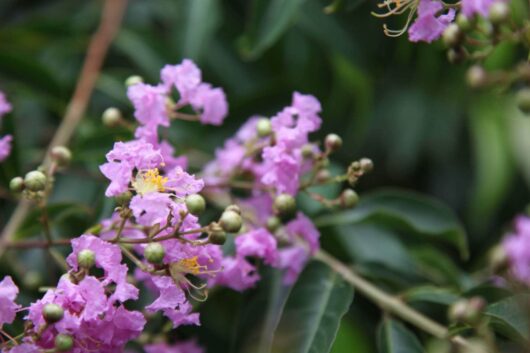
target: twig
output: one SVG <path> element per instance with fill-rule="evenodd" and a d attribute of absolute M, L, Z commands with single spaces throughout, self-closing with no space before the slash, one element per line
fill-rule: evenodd
<path fill-rule="evenodd" d="M 63 119 L 47 149 L 43 163 L 46 168 L 51 163 L 49 151 L 55 146 L 67 144 L 72 136 L 76 128 L 83 116 L 93 91 L 105 57 L 110 45 L 118 30 L 127 4 L 127 0 L 106 0 L 103 9 L 99 27 L 92 37 L 90 42 L 82 69 L 73 95 L 68 105 Z M 11 241 L 15 233 L 30 211 L 31 203 L 27 200 L 21 200 L 4 229 L 0 239 L 0 258 L 5 250 L 5 244 Z"/>
<path fill-rule="evenodd" d="M 446 339 L 459 346 L 466 349 L 470 349 L 470 344 L 466 339 L 461 336 L 450 336 L 449 331 L 446 327 L 436 322 L 410 307 L 397 298 L 381 290 L 368 281 L 358 275 L 348 267 L 338 260 L 321 250 L 314 255 L 316 259 L 326 264 L 331 268 L 342 276 L 344 280 L 350 284 L 367 298 L 371 300 L 383 310 L 395 315 L 407 322 L 439 339 Z"/>

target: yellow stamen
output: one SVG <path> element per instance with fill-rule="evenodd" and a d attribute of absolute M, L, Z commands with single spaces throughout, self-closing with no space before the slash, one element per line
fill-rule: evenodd
<path fill-rule="evenodd" d="M 168 180 L 168 178 L 160 175 L 158 169 L 154 168 L 143 171 L 139 171 L 136 176 L 135 180 L 132 184 L 135 190 L 141 195 L 148 193 L 155 192 L 160 192 L 164 191 L 164 187 Z"/>
<path fill-rule="evenodd" d="M 197 275 L 204 272 L 207 268 L 204 266 L 199 265 L 197 256 L 193 256 L 195 257 L 187 258 L 183 259 L 178 262 L 180 266 L 185 272 Z"/>

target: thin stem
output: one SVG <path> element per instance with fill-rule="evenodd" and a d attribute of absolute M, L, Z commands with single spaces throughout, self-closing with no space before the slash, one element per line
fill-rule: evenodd
<path fill-rule="evenodd" d="M 463 348 L 470 349 L 470 343 L 464 338 L 460 336 L 450 337 L 448 328 L 436 322 L 410 307 L 397 298 L 383 291 L 351 270 L 351 269 L 329 254 L 321 250 L 314 255 L 316 259 L 326 264 L 343 277 L 343 279 L 366 297 L 372 301 L 383 310 L 399 317 L 407 322 L 439 339 L 448 339 L 453 343 Z"/>

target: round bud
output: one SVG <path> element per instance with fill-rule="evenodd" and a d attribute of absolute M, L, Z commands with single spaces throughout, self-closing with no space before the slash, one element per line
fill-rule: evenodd
<path fill-rule="evenodd" d="M 137 75 L 133 75 L 133 76 L 128 77 L 125 82 L 125 85 L 128 87 L 139 83 L 143 83 L 144 82 L 142 77 Z"/>
<path fill-rule="evenodd" d="M 461 299 L 452 304 L 449 310 L 449 318 L 452 322 L 461 323 L 465 321 L 465 320 L 467 309 L 468 302 L 467 299 Z"/>
<path fill-rule="evenodd" d="M 484 86 L 487 82 L 487 74 L 486 72 L 481 66 L 477 65 L 472 65 L 468 70 L 466 74 L 466 80 L 469 86 L 473 88 L 479 88 Z"/>
<path fill-rule="evenodd" d="M 275 231 L 279 229 L 281 225 L 281 221 L 278 217 L 272 216 L 267 219 L 267 223 L 266 226 L 269 231 L 274 233 Z"/>
<path fill-rule="evenodd" d="M 24 187 L 24 179 L 21 177 L 19 176 L 12 179 L 11 180 L 9 184 L 9 187 L 11 191 L 15 192 L 19 192 L 23 191 Z"/>
<path fill-rule="evenodd" d="M 330 151 L 335 151 L 339 150 L 342 146 L 343 142 L 341 137 L 336 134 L 328 134 L 325 139 L 325 147 Z"/>
<path fill-rule="evenodd" d="M 347 189 L 342 192 L 342 193 L 340 197 L 340 205 L 345 208 L 351 208 L 357 205 L 358 201 L 359 201 L 359 197 L 355 191 L 351 189 Z"/>
<path fill-rule="evenodd" d="M 36 192 L 45 190 L 46 186 L 46 183 L 47 179 L 45 174 L 39 171 L 31 171 L 25 175 L 24 182 L 25 188 L 26 188 L 31 191 Z"/>
<path fill-rule="evenodd" d="M 374 166 L 372 160 L 368 158 L 363 158 L 359 161 L 361 170 L 365 173 L 371 172 L 372 171 Z"/>
<path fill-rule="evenodd" d="M 71 152 L 67 147 L 63 146 L 54 146 L 51 151 L 51 155 L 52 159 L 56 161 L 59 166 L 65 166 L 69 164 L 72 158 L 72 156 Z"/>
<path fill-rule="evenodd" d="M 73 343 L 74 343 L 72 336 L 65 334 L 58 334 L 55 338 L 54 342 L 56 351 L 59 352 L 66 352 L 70 351 L 73 347 Z"/>
<path fill-rule="evenodd" d="M 264 137 L 269 136 L 272 132 L 272 126 L 270 120 L 267 118 L 260 118 L 257 123 L 256 128 L 259 137 Z"/>
<path fill-rule="evenodd" d="M 47 323 L 51 324 L 55 323 L 59 321 L 63 318 L 64 314 L 64 311 L 62 307 L 56 304 L 52 303 L 49 303 L 43 306 L 42 313 L 43 317 Z"/>
<path fill-rule="evenodd" d="M 235 233 L 239 232 L 242 226 L 242 220 L 241 216 L 237 213 L 233 211 L 224 211 L 220 218 L 219 223 L 223 230 L 230 233 Z"/>
<path fill-rule="evenodd" d="M 489 19 L 493 25 L 499 25 L 506 21 L 509 17 L 510 13 L 509 5 L 502 1 L 498 1 L 494 3 L 490 6 L 489 13 Z"/>
<path fill-rule="evenodd" d="M 210 231 L 208 239 L 210 243 L 217 245 L 223 245 L 226 241 L 226 234 L 225 232 L 218 223 L 212 223 L 210 227 Z"/>
<path fill-rule="evenodd" d="M 122 120 L 122 115 L 119 109 L 114 107 L 110 107 L 105 110 L 102 115 L 102 120 L 103 124 L 107 127 L 115 127 L 119 125 L 121 120 Z"/>
<path fill-rule="evenodd" d="M 479 297 L 473 297 L 468 300 L 468 304 L 466 318 L 467 323 L 471 324 L 475 324 L 479 322 L 481 318 L 482 314 L 482 312 L 486 306 L 486 302 L 483 298 Z"/>
<path fill-rule="evenodd" d="M 518 108 L 526 114 L 530 114 L 530 88 L 524 88 L 520 90 L 519 90 L 516 95 L 516 101 Z"/>
<path fill-rule="evenodd" d="M 473 29 L 475 25 L 475 18 L 470 18 L 461 13 L 456 17 L 456 23 L 462 32 L 467 32 Z"/>
<path fill-rule="evenodd" d="M 276 211 L 283 219 L 291 217 L 296 213 L 296 201 L 294 197 L 288 194 L 280 194 L 275 198 L 273 206 Z"/>
<path fill-rule="evenodd" d="M 199 215 L 204 211 L 206 207 L 206 203 L 204 199 L 201 195 L 197 194 L 191 194 L 193 195 L 188 195 L 185 200 L 185 202 L 188 212 L 193 215 Z"/>
<path fill-rule="evenodd" d="M 462 33 L 458 25 L 454 23 L 451 23 L 444 31 L 442 37 L 442 39 L 444 43 L 447 47 L 454 47 L 459 45 L 461 41 L 462 37 Z"/>
<path fill-rule="evenodd" d="M 323 183 L 327 181 L 331 178 L 331 174 L 328 169 L 323 169 L 319 171 L 318 171 L 316 175 L 316 178 L 317 182 Z"/>
<path fill-rule="evenodd" d="M 450 64 L 458 64 L 462 62 L 465 58 L 465 53 L 459 48 L 452 48 L 447 51 L 447 58 Z"/>
<path fill-rule="evenodd" d="M 153 264 L 159 264 L 162 262 L 165 255 L 165 250 L 163 246 L 158 242 L 152 242 L 147 245 L 144 251 L 144 255 L 147 261 Z"/>
<path fill-rule="evenodd" d="M 309 159 L 314 157 L 314 146 L 310 144 L 304 144 L 306 145 L 302 146 L 301 151 L 302 157 L 306 159 Z"/>
<path fill-rule="evenodd" d="M 89 249 L 83 249 L 78 253 L 77 257 L 78 265 L 82 268 L 86 269 L 90 269 L 95 263 L 95 252 Z"/>
<path fill-rule="evenodd" d="M 225 211 L 232 211 L 240 215 L 241 215 L 241 210 L 239 206 L 237 205 L 233 204 L 226 207 Z"/>
<path fill-rule="evenodd" d="M 498 245 L 492 249 L 489 255 L 489 261 L 490 267 L 493 272 L 497 272 L 502 271 L 508 267 L 509 261 L 506 252 L 502 246 Z"/>
<path fill-rule="evenodd" d="M 127 191 L 120 194 L 115 197 L 115 200 L 118 205 L 126 205 L 129 203 L 133 196 L 131 192 L 129 191 Z"/>

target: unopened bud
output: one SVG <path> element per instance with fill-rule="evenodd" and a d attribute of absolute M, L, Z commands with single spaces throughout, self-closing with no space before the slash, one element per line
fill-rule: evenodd
<path fill-rule="evenodd" d="M 294 197 L 288 194 L 283 193 L 277 196 L 274 201 L 274 208 L 278 214 L 282 219 L 286 219 L 290 218 L 294 216 L 296 212 L 296 201 Z"/>
<path fill-rule="evenodd" d="M 363 158 L 359 161 L 360 165 L 360 169 L 365 173 L 368 173 L 372 171 L 374 166 L 374 165 L 371 159 L 367 158 Z"/>
<path fill-rule="evenodd" d="M 523 88 L 518 91 L 516 95 L 516 101 L 518 108 L 526 114 L 530 114 L 530 88 Z"/>
<path fill-rule="evenodd" d="M 504 249 L 502 245 L 496 245 L 491 251 L 489 255 L 489 261 L 490 267 L 493 272 L 499 272 L 505 270 L 507 267 L 509 262 L 506 251 Z"/>
<path fill-rule="evenodd" d="M 70 351 L 73 347 L 73 343 L 74 343 L 72 336 L 65 334 L 58 334 L 55 338 L 54 342 L 55 348 L 57 352 L 66 352 Z"/>
<path fill-rule="evenodd" d="M 482 313 L 487 303 L 482 298 L 478 297 L 473 297 L 469 299 L 461 299 L 454 303 L 450 308 L 449 313 L 449 317 L 451 321 L 458 323 L 463 323 L 471 325 L 475 325 L 480 321 Z"/>
<path fill-rule="evenodd" d="M 205 200 L 201 195 L 197 194 L 191 194 L 193 195 L 188 195 L 185 200 L 185 202 L 187 209 L 189 213 L 196 216 L 201 214 L 205 210 L 206 206 L 206 204 Z"/>
<path fill-rule="evenodd" d="M 217 223 L 212 223 L 210 227 L 210 230 L 208 239 L 210 243 L 217 245 L 223 245 L 226 241 L 226 234 L 222 227 Z"/>
<path fill-rule="evenodd" d="M 126 192 L 120 194 L 115 197 L 115 200 L 118 205 L 128 205 L 133 196 L 131 192 L 130 191 L 126 191 Z"/>
<path fill-rule="evenodd" d="M 503 1 L 498 1 L 494 3 L 490 6 L 489 13 L 489 19 L 493 25 L 499 25 L 505 22 L 509 18 L 510 12 L 509 6 Z"/>
<path fill-rule="evenodd" d="M 331 176 L 331 174 L 328 169 L 323 169 L 317 172 L 316 177 L 317 182 L 322 183 L 326 182 L 326 181 L 330 180 Z"/>
<path fill-rule="evenodd" d="M 462 32 L 467 32 L 471 30 L 472 30 L 475 25 L 475 21 L 476 22 L 474 18 L 470 19 L 470 18 L 461 13 L 456 17 L 456 22 L 458 26 Z"/>
<path fill-rule="evenodd" d="M 78 265 L 82 268 L 86 269 L 90 269 L 95 263 L 95 252 L 89 249 L 83 249 L 78 253 L 77 257 Z"/>
<path fill-rule="evenodd" d="M 105 110 L 102 115 L 102 120 L 103 124 L 107 127 L 115 127 L 119 125 L 121 120 L 122 120 L 122 115 L 119 109 L 118 109 L 114 107 L 110 107 Z"/>
<path fill-rule="evenodd" d="M 56 146 L 52 148 L 51 152 L 51 156 L 54 161 L 60 166 L 65 166 L 69 164 L 72 158 L 72 156 L 71 152 L 67 147 L 63 146 Z"/>
<path fill-rule="evenodd" d="M 466 79 L 469 86 L 473 88 L 480 88 L 487 84 L 487 74 L 485 70 L 481 66 L 477 65 L 472 65 L 468 70 L 466 74 Z"/>
<path fill-rule="evenodd" d="M 450 64 L 457 64 L 462 63 L 466 56 L 464 52 L 459 48 L 450 48 L 447 52 L 447 58 Z"/>
<path fill-rule="evenodd" d="M 23 191 L 24 187 L 24 179 L 21 177 L 19 176 L 12 179 L 11 180 L 9 184 L 9 187 L 11 191 L 15 192 L 19 192 Z"/>
<path fill-rule="evenodd" d="M 462 33 L 458 25 L 454 23 L 451 23 L 444 31 L 442 37 L 442 39 L 445 45 L 450 48 L 458 46 L 460 44 L 462 37 Z"/>
<path fill-rule="evenodd" d="M 326 148 L 330 151 L 335 151 L 339 150 L 342 146 L 343 142 L 341 137 L 336 134 L 328 134 L 325 139 L 325 144 Z"/>
<path fill-rule="evenodd" d="M 47 323 L 51 324 L 55 323 L 59 321 L 63 318 L 64 314 L 64 309 L 60 306 L 56 304 L 52 303 L 49 303 L 43 306 L 42 313 L 43 317 Z"/>
<path fill-rule="evenodd" d="M 272 126 L 270 120 L 267 118 L 260 118 L 257 123 L 256 127 L 257 131 L 259 137 L 264 137 L 269 136 L 272 132 Z"/>
<path fill-rule="evenodd" d="M 242 220 L 241 216 L 237 213 L 233 211 L 224 211 L 220 218 L 219 223 L 223 230 L 230 233 L 235 233 L 239 232 L 242 226 Z"/>
<path fill-rule="evenodd" d="M 237 205 L 233 204 L 226 207 L 225 211 L 232 211 L 240 215 L 241 215 L 241 210 L 239 206 Z"/>
<path fill-rule="evenodd" d="M 359 197 L 355 191 L 351 189 L 347 189 L 342 192 L 342 193 L 340 197 L 340 205 L 345 208 L 351 208 L 357 205 L 358 201 L 359 201 Z"/>
<path fill-rule="evenodd" d="M 277 230 L 278 230 L 281 225 L 281 221 L 278 217 L 272 216 L 271 218 L 270 216 L 267 220 L 266 226 L 269 231 L 273 233 Z"/>
<path fill-rule="evenodd" d="M 461 299 L 452 304 L 449 310 L 449 319 L 453 322 L 460 323 L 464 322 L 466 316 L 468 303 L 467 299 Z"/>
<path fill-rule="evenodd" d="M 41 191 L 45 190 L 46 186 L 46 183 L 47 179 L 45 174 L 40 171 L 31 171 L 25 175 L 24 182 L 25 187 L 29 190 L 35 192 Z"/>
<path fill-rule="evenodd" d="M 142 77 L 137 75 L 133 75 L 133 76 L 128 77 L 125 82 L 125 85 L 128 87 L 139 83 L 143 83 L 144 81 Z"/>
<path fill-rule="evenodd" d="M 310 159 L 314 157 L 314 146 L 310 144 L 305 144 L 307 145 L 302 146 L 301 151 L 302 157 L 306 159 Z"/>
<path fill-rule="evenodd" d="M 147 261 L 151 263 L 152 264 L 159 264 L 163 261 L 165 254 L 165 250 L 163 246 L 158 242 L 152 242 L 147 245 L 144 251 L 144 255 Z"/>

